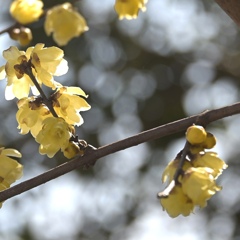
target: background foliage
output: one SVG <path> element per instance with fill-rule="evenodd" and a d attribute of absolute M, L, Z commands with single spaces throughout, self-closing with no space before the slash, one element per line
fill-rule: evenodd
<path fill-rule="evenodd" d="M 240 53 L 239 48 L 239 32 L 236 26 L 214 2 L 191 0 L 149 0 L 146 13 L 141 13 L 137 20 L 127 21 L 119 21 L 113 9 L 114 0 L 93 1 L 81 0 L 75 3 L 88 22 L 89 30 L 79 38 L 73 40 L 63 49 L 70 68 L 68 74 L 58 79 L 62 84 L 80 86 L 88 95 L 92 110 L 82 113 L 85 122 L 78 130 L 78 136 L 96 147 L 116 141 L 141 131 L 203 111 L 231 104 L 239 100 Z M 6 201 L 0 213 L 0 238 L 15 240 L 96 239 L 126 240 L 165 239 L 206 239 L 238 239 L 240 235 L 238 226 L 240 221 L 239 196 L 239 143 L 239 116 L 234 116 L 212 124 L 208 128 L 218 139 L 216 150 L 221 158 L 228 163 L 229 167 L 220 178 L 220 183 L 225 188 L 211 199 L 207 208 L 199 211 L 187 218 L 181 217 L 170 219 L 162 209 L 155 195 L 165 187 L 161 183 L 161 175 L 165 165 L 182 149 L 184 142 L 184 133 L 174 135 L 111 155 L 99 161 L 93 169 L 85 171 L 75 171 L 26 193 Z M 36 175 L 65 161 L 60 153 L 54 160 L 38 155 L 38 146 L 30 135 L 22 136 L 16 131 L 17 124 L 15 117 L 17 108 L 14 101 L 6 102 L 4 95 L 5 82 L 0 83 L 0 119 L 1 123 L 0 144 L 9 147 L 13 147 L 23 152 L 24 180 Z M 41 41 L 48 46 L 56 45 L 51 38 L 47 38 L 42 28 L 42 21 L 31 25 L 34 37 L 33 45 Z M 8 13 L 9 2 L 1 0 L 0 29 L 10 26 L 13 22 Z M 1 52 L 16 43 L 5 34 L 0 36 Z M 49 7 L 61 2 L 53 1 L 45 1 L 45 6 Z M 4 64 L 2 57 L 0 63 Z"/>

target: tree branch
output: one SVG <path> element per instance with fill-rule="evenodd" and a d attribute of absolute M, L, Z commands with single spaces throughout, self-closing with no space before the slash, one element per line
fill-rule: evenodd
<path fill-rule="evenodd" d="M 83 168 L 93 166 L 98 159 L 108 155 L 137 145 L 146 142 L 179 132 L 184 131 L 191 125 L 196 122 L 200 125 L 205 126 L 210 123 L 217 120 L 240 113 L 240 103 L 235 103 L 235 104 L 217 109 L 203 112 L 203 113 L 186 118 L 163 125 L 140 133 L 136 135 L 130 137 L 110 144 L 99 148 L 95 150 L 90 148 L 86 152 L 84 156 L 79 156 L 74 159 L 70 161 L 60 165 L 46 172 L 28 180 L 18 184 L 10 188 L 0 192 L 0 202 L 8 199 L 12 197 L 20 194 L 45 183 L 60 176 L 80 167 Z"/>
<path fill-rule="evenodd" d="M 240 27 L 240 1 L 238 0 L 215 0 L 216 3 L 229 15 L 236 24 Z"/>

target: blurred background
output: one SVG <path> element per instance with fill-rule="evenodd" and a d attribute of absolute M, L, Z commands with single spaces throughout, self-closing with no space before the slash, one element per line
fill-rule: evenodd
<path fill-rule="evenodd" d="M 211 109 L 222 107 L 239 101 L 240 53 L 240 37 L 239 30 L 229 17 L 211 0 L 149 0 L 146 13 L 141 12 L 136 20 L 129 21 L 125 20 L 119 21 L 113 8 L 114 0 L 82 0 L 73 2 L 87 21 L 90 30 L 63 47 L 69 65 L 68 74 L 55 79 L 64 85 L 81 87 L 89 96 L 88 101 L 92 107 L 90 111 L 82 113 L 85 123 L 77 130 L 78 136 L 96 147 L 102 146 L 154 127 Z M 156 195 L 165 187 L 161 182 L 161 175 L 168 162 L 174 158 L 184 145 L 184 132 L 137 146 L 103 158 L 90 170 L 76 170 L 28 192 L 7 200 L 0 211 L 0 239 L 7 240 L 144 240 L 173 240 L 177 239 L 192 240 L 213 240 L 240 239 L 240 193 L 239 128 L 240 116 L 233 116 L 211 124 L 208 128 L 218 139 L 217 146 L 213 149 L 228 163 L 229 167 L 220 178 L 218 182 L 224 189 L 212 198 L 205 209 L 196 209 L 195 213 L 188 217 L 171 218 L 162 209 Z M 16 100 L 6 101 L 4 95 L 6 80 L 0 82 L 0 120 L 1 124 L 0 145 L 18 149 L 23 155 L 21 162 L 24 166 L 24 177 L 19 182 L 35 176 L 66 161 L 60 153 L 51 159 L 38 154 L 38 145 L 30 135 L 19 135 L 15 116 L 17 109 Z M 42 28 L 43 20 L 31 25 L 34 38 L 32 45 L 42 42 L 49 46 L 56 45 L 51 38 L 46 36 Z M 14 23 L 8 12 L 11 1 L 1 0 L 0 31 Z M 18 46 L 6 33 L 0 36 L 1 52 L 13 45 Z M 46 1 L 45 8 L 64 2 L 59 0 Z M 5 64 L 4 58 L 0 56 L 0 65 Z"/>

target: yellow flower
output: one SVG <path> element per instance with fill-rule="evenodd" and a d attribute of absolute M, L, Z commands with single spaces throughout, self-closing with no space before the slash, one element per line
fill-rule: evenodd
<path fill-rule="evenodd" d="M 189 214 L 193 212 L 194 206 L 193 202 L 191 200 L 188 196 L 184 194 L 182 189 L 181 186 L 177 185 L 171 190 L 171 191 L 168 197 L 164 197 L 160 198 L 160 202 L 164 210 L 166 210 L 170 217 L 174 218 L 180 215 L 181 214 L 184 216 L 188 216 Z"/>
<path fill-rule="evenodd" d="M 205 153 L 200 153 L 196 155 L 197 156 L 193 159 L 192 163 L 194 167 L 207 167 L 212 169 L 214 171 L 211 173 L 215 179 L 221 174 L 223 170 L 227 168 L 227 164 L 221 159 L 218 157 L 217 153 L 213 152 L 203 152 Z"/>
<path fill-rule="evenodd" d="M 34 47 L 29 47 L 26 52 L 20 51 L 15 47 L 11 47 L 3 52 L 3 57 L 8 61 L 5 65 L 0 68 L 0 79 L 7 77 L 7 86 L 5 92 L 5 96 L 8 101 L 16 97 L 19 99 L 23 98 L 28 97 L 30 89 L 31 88 L 33 94 L 38 96 L 39 92 L 28 75 L 24 71 L 23 64 L 28 66 L 32 72 L 40 86 L 43 82 L 43 84 L 50 87 L 54 90 L 58 86 L 62 85 L 53 80 L 53 76 L 59 76 L 65 74 L 68 70 L 67 61 L 63 57 L 63 52 L 60 48 L 54 47 L 44 48 L 44 44 L 38 44 Z M 31 64 L 27 63 L 31 60 Z"/>
<path fill-rule="evenodd" d="M 66 123 L 64 119 L 60 118 L 51 117 L 44 119 L 42 129 L 38 134 L 35 139 L 40 145 L 39 150 L 40 154 L 47 154 L 50 158 L 54 156 L 60 149 L 63 151 L 68 147 L 70 137 L 72 136 L 73 130 L 70 125 Z"/>
<path fill-rule="evenodd" d="M 179 163 L 180 159 L 178 158 L 177 158 L 176 159 L 170 162 L 165 169 L 162 175 L 162 181 L 163 183 L 167 181 L 167 179 L 169 183 L 172 181 L 176 171 L 179 165 Z M 184 171 L 191 167 L 192 167 L 192 165 L 189 161 L 185 160 L 184 162 L 183 169 Z"/>
<path fill-rule="evenodd" d="M 53 38 L 56 43 L 60 46 L 66 45 L 72 38 L 77 37 L 82 33 L 88 30 L 88 28 L 85 20 L 78 12 L 74 10 L 71 4 L 67 2 L 61 5 L 56 6 L 48 10 L 44 26 L 45 31 L 48 36 L 52 34 L 53 32 Z"/>
<path fill-rule="evenodd" d="M 54 47 L 44 48 L 44 44 L 39 43 L 35 47 L 31 47 L 27 49 L 26 54 L 28 56 L 30 56 L 31 62 L 36 72 L 36 76 L 39 83 L 40 84 L 42 83 L 47 86 L 52 88 L 54 90 L 57 86 L 61 86 L 62 85 L 58 83 L 53 80 L 53 76 L 60 76 L 64 74 L 68 71 L 68 67 L 67 62 L 65 59 L 63 59 L 64 54 L 62 50 L 56 47 Z"/>
<path fill-rule="evenodd" d="M 119 18 L 120 20 L 124 18 L 129 19 L 137 18 L 139 10 L 145 11 L 146 9 L 145 5 L 147 2 L 147 0 L 116 0 L 115 5 L 115 10 L 119 16 Z"/>
<path fill-rule="evenodd" d="M 10 13 L 14 19 L 16 19 L 19 23 L 24 24 L 28 24 L 38 20 L 41 15 L 42 15 L 43 11 L 43 2 L 40 0 L 16 0 L 14 1 L 13 1 L 10 7 Z"/>
<path fill-rule="evenodd" d="M 214 170 L 211 169 L 206 167 L 202 167 L 194 168 L 192 167 L 187 170 L 181 180 L 183 193 L 188 196 L 188 198 L 192 201 L 194 205 L 198 205 L 203 208 L 207 205 L 206 201 L 212 197 L 216 192 L 221 190 L 221 187 L 216 185 L 216 183 L 212 174 L 213 174 Z"/>
<path fill-rule="evenodd" d="M 21 153 L 14 149 L 8 148 L 10 149 L 4 149 L 6 148 L 2 147 L 0 149 L 0 191 L 2 191 L 8 189 L 12 183 L 13 183 L 17 180 L 22 177 L 23 173 L 23 166 L 20 164 L 15 160 L 9 157 L 15 157 L 19 158 L 21 157 Z M 2 202 L 0 202 L 0 209 L 2 206 Z"/>
<path fill-rule="evenodd" d="M 20 99 L 21 98 L 27 97 L 31 88 L 32 92 L 34 93 L 38 93 L 37 89 L 36 88 L 33 84 L 29 76 L 17 70 L 14 66 L 21 64 L 28 61 L 28 59 L 24 51 L 19 51 L 17 47 L 12 46 L 8 49 L 4 51 L 3 52 L 3 56 L 7 61 L 6 65 L 2 66 L 0 69 L 0 79 L 5 79 L 3 78 L 7 77 L 7 85 L 5 91 L 5 97 L 8 101 L 16 97 Z"/>
<path fill-rule="evenodd" d="M 69 142 L 69 143 L 66 149 L 63 150 L 63 153 L 66 158 L 70 159 L 74 157 L 79 153 L 80 153 L 80 150 L 78 145 L 74 142 Z"/>
<path fill-rule="evenodd" d="M 85 111 L 90 109 L 90 105 L 81 97 L 87 97 L 83 90 L 78 87 L 61 87 L 53 96 L 53 106 L 58 116 L 64 118 L 67 123 L 70 124 L 79 126 L 83 123 L 83 119 L 79 113 L 79 111 Z"/>
<path fill-rule="evenodd" d="M 23 168 L 21 164 L 20 164 L 15 160 L 9 157 L 21 157 L 21 153 L 14 149 L 8 149 L 0 148 L 0 183 L 5 182 L 5 184 L 10 185 L 16 181 L 18 179 L 22 177 L 23 172 Z"/>
<path fill-rule="evenodd" d="M 24 98 L 20 100 L 19 100 L 17 104 L 19 109 L 16 115 L 16 117 L 18 124 L 18 129 L 21 129 L 20 133 L 23 134 L 27 134 L 30 130 L 32 135 L 34 138 L 39 133 L 42 128 L 42 124 L 43 120 L 51 116 L 52 116 L 49 110 L 46 106 L 41 103 L 38 103 L 35 97 L 30 97 L 28 98 Z"/>

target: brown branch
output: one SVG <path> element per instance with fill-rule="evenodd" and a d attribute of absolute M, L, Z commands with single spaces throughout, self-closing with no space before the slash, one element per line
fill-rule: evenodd
<path fill-rule="evenodd" d="M 148 141 L 156 139 L 179 132 L 184 131 L 191 125 L 196 122 L 201 125 L 206 125 L 214 121 L 230 116 L 240 113 L 240 103 L 235 103 L 235 104 L 210 111 L 206 111 L 198 115 L 196 115 L 176 121 L 145 131 L 131 137 L 110 144 L 99 148 L 95 150 L 90 149 L 84 156 L 79 156 L 72 160 L 56 167 L 48 171 L 33 178 L 16 185 L 4 191 L 0 192 L 0 202 L 27 191 L 38 186 L 80 167 L 82 168 L 94 165 L 96 161 L 100 158 L 116 152 L 122 150 L 129 148 Z"/>
<path fill-rule="evenodd" d="M 240 27 L 240 1 L 238 0 L 215 0 L 216 3 L 229 15 L 236 24 Z"/>

